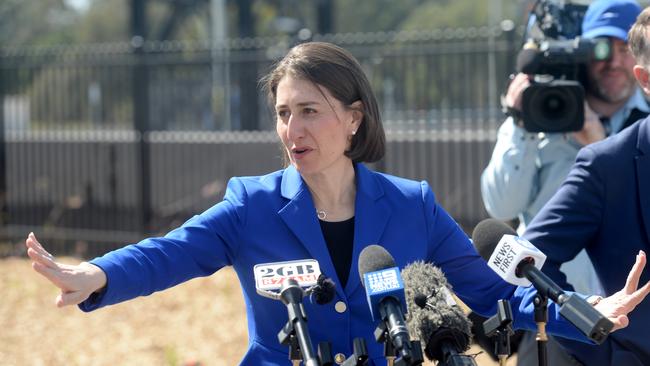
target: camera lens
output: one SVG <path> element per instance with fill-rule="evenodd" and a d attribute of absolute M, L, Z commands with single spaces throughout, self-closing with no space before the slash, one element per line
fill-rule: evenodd
<path fill-rule="evenodd" d="M 533 84 L 524 90 L 522 103 L 524 126 L 529 132 L 561 132 L 576 131 L 581 129 L 584 119 L 584 89 L 576 82 L 556 80 L 548 83 Z"/>
<path fill-rule="evenodd" d="M 549 120 L 555 120 L 561 118 L 566 112 L 567 105 L 565 101 L 561 95 L 563 93 L 554 93 L 558 91 L 553 92 L 545 96 L 541 103 L 542 106 L 541 111 L 543 114 L 543 118 Z"/>

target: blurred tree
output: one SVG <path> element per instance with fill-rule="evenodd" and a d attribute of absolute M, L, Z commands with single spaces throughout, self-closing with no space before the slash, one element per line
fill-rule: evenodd
<path fill-rule="evenodd" d="M 35 1 L 13 0 L 1 0 L 0 5 L 0 45 L 115 42 L 129 40 L 129 0 L 87 0 L 85 8 L 72 7 L 69 0 L 43 0 Z M 333 32 L 366 32 L 477 26 L 488 24 L 488 7 L 491 1 L 459 0 L 384 0 L 368 1 L 346 0 L 330 0 L 333 21 L 328 27 Z M 146 5 L 150 39 L 197 40 L 208 40 L 210 35 L 210 0 L 149 0 Z M 251 0 L 251 12 L 255 20 L 254 34 L 265 36 L 283 35 L 306 27 L 317 33 L 320 13 L 318 7 L 326 6 L 329 0 Z M 228 35 L 239 36 L 239 27 L 237 23 L 240 1 L 231 0 L 227 2 Z M 521 4 L 531 0 L 500 0 L 504 16 L 520 18 Z"/>
<path fill-rule="evenodd" d="M 129 19 L 129 8 L 127 0 L 103 0 L 101 1 L 92 1 L 88 9 L 83 15 L 78 23 L 75 24 L 76 32 L 76 37 L 75 41 L 79 43 L 91 43 L 108 42 L 125 41 L 130 38 Z"/>
<path fill-rule="evenodd" d="M 335 27 L 335 32 L 340 32 L 344 33 L 351 32 L 378 31 L 390 31 L 400 29 L 401 23 L 423 4 L 428 1 L 422 0 L 403 0 L 399 1 L 387 0 L 366 1 L 350 0 L 338 0 L 336 4 Z M 467 0 L 472 3 L 476 2 L 472 0 Z M 456 0 L 460 2 L 466 1 L 465 0 Z"/>
<path fill-rule="evenodd" d="M 488 25 L 488 7 L 494 2 L 488 1 L 464 0 L 404 0 L 400 1 L 382 0 L 373 1 L 337 0 L 335 7 L 336 32 L 385 31 L 418 29 L 423 30 L 450 27 L 454 28 Z M 530 0 L 499 0 L 503 17 L 512 17 L 522 8 L 521 4 Z"/>
<path fill-rule="evenodd" d="M 35 1 L 13 0 L 1 0 L 0 5 L 0 45 L 39 44 L 68 43 L 75 41 L 75 33 L 74 25 L 79 20 L 80 14 L 69 6 L 62 0 L 43 0 Z"/>
<path fill-rule="evenodd" d="M 444 0 L 435 2 L 429 1 L 422 3 L 405 17 L 398 27 L 402 30 L 425 30 L 441 28 L 449 28 L 470 27 L 483 26 L 488 24 L 488 7 L 491 1 L 477 1 L 467 0 L 463 1 L 455 0 Z"/>

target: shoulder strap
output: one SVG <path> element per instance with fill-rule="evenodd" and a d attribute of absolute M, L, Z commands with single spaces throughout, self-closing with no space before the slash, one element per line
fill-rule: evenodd
<path fill-rule="evenodd" d="M 622 130 L 628 127 L 638 120 L 643 119 L 647 117 L 649 113 L 645 112 L 642 111 L 636 108 L 633 108 L 627 119 L 625 121 L 622 128 L 620 129 Z"/>

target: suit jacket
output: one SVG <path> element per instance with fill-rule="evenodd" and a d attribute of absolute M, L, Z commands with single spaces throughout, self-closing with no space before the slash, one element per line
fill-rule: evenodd
<path fill-rule="evenodd" d="M 209 275 L 225 265 L 234 266 L 242 286 L 248 321 L 249 349 L 241 363 L 247 365 L 268 365 L 287 364 L 287 347 L 278 343 L 277 334 L 287 321 L 286 307 L 280 302 L 265 298 L 256 293 L 253 269 L 255 264 L 310 258 L 318 260 L 322 272 L 338 283 L 338 279 L 319 225 L 311 195 L 300 174 L 292 167 L 265 176 L 236 178 L 230 180 L 224 200 L 163 237 L 150 239 L 120 249 L 92 261 L 107 273 L 108 283 L 102 295 L 91 298 L 79 306 L 86 311 L 164 289 L 194 277 Z M 357 185 L 353 255 L 349 278 L 345 287 L 337 286 L 335 300 L 325 305 L 312 305 L 308 300 L 304 301 L 312 341 L 315 347 L 321 341 L 331 341 L 333 353 L 342 353 L 347 357 L 351 354 L 354 337 L 365 337 L 372 364 L 385 364 L 382 346 L 374 340 L 373 332 L 377 324 L 371 318 L 364 289 L 360 281 L 357 264 L 360 251 L 369 244 L 380 244 L 388 250 L 400 267 L 417 260 L 428 260 L 441 268 L 461 299 L 480 314 L 495 314 L 497 299 L 509 298 L 516 315 L 515 324 L 534 329 L 531 300 L 534 292 L 529 288 L 516 288 L 502 281 L 476 253 L 469 239 L 454 221 L 435 201 L 433 193 L 426 182 L 416 182 L 370 171 L 360 163 L 355 168 Z M 558 320 L 557 310 L 550 310 L 549 330 L 578 339 L 584 339 L 566 323 Z M 341 301 L 347 306 L 343 313 L 336 312 L 334 304 Z"/>
<path fill-rule="evenodd" d="M 543 270 L 563 287 L 568 287 L 565 277 L 559 270 L 560 264 L 572 258 L 584 247 L 592 261 L 607 294 L 611 295 L 622 288 L 639 250 L 650 251 L 650 117 L 636 123 L 614 136 L 581 149 L 575 164 L 566 180 L 556 194 L 532 221 L 524 236 L 548 256 Z M 606 343 L 598 347 L 566 341 L 562 342 L 578 359 L 587 365 L 650 365 L 650 338 L 647 334 L 647 329 L 650 324 L 650 302 L 647 298 L 629 316 L 631 325 L 610 335 Z M 641 279 L 640 286 L 650 279 L 650 271 L 646 268 Z"/>

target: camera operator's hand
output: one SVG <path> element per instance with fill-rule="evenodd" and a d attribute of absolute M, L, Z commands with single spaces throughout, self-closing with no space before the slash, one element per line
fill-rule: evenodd
<path fill-rule="evenodd" d="M 584 146 L 604 139 L 606 136 L 605 128 L 603 126 L 598 116 L 589 106 L 585 101 L 584 106 L 584 113 L 585 119 L 583 128 L 579 131 L 573 133 L 574 138 L 581 144 Z"/>
<path fill-rule="evenodd" d="M 514 109 L 518 111 L 522 111 L 522 100 L 523 92 L 530 84 L 530 75 L 519 73 L 513 78 L 508 87 L 507 93 L 504 98 L 504 103 L 506 107 Z"/>

